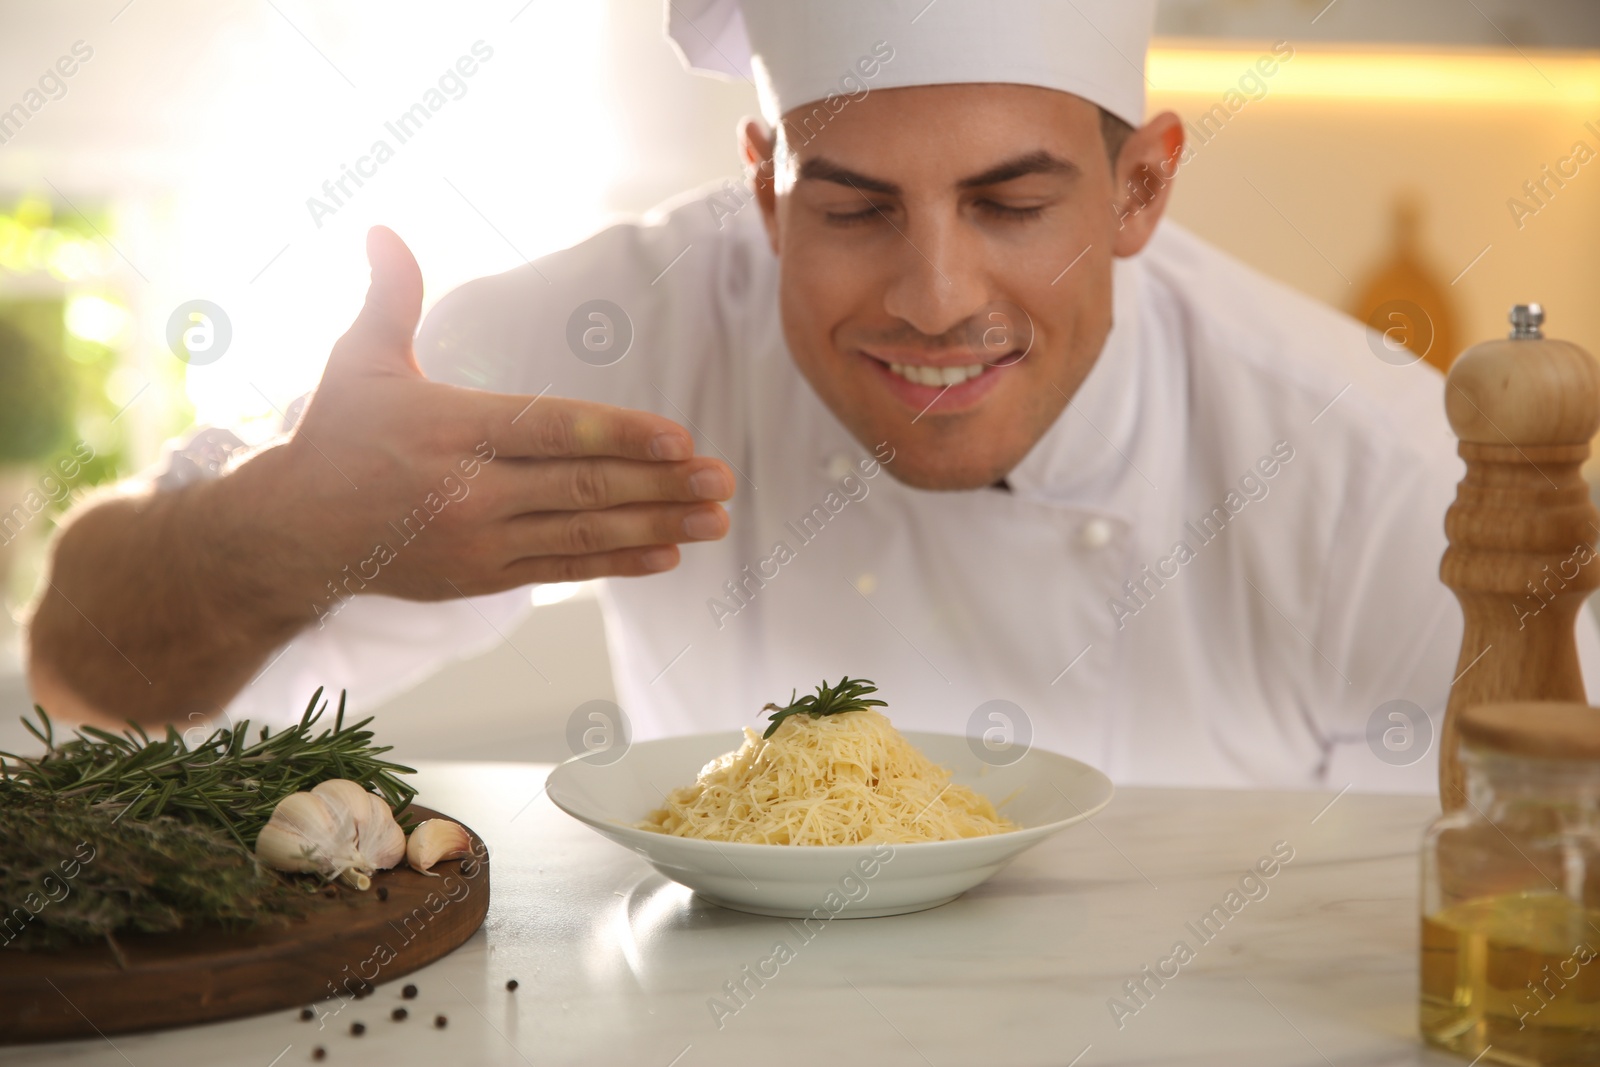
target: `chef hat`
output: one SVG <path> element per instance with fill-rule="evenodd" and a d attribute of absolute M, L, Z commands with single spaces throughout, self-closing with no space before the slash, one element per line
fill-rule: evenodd
<path fill-rule="evenodd" d="M 775 126 L 785 111 L 833 95 L 854 96 L 866 89 L 938 84 L 995 82 L 1040 86 L 1076 94 L 1137 127 L 1144 121 L 1144 58 L 1153 23 L 1155 0 L 668 0 L 667 32 L 690 70 L 754 80 L 766 121 Z"/>

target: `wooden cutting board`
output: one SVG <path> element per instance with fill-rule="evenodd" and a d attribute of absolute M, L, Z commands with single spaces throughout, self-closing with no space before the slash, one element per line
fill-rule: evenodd
<path fill-rule="evenodd" d="M 374 873 L 372 889 L 360 893 L 339 885 L 336 897 L 320 897 L 310 913 L 283 925 L 242 932 L 204 931 L 118 936 L 126 968 L 104 943 L 54 951 L 0 950 L 0 1044 L 109 1035 L 182 1026 L 304 1006 L 331 1013 L 368 985 L 391 981 L 441 958 L 472 936 L 486 917 L 490 895 L 488 852 L 482 840 L 468 828 L 476 859 L 438 863 L 435 878 L 404 867 Z M 428 808 L 412 805 L 417 821 L 442 816 Z M 387 887 L 387 900 L 378 899 L 377 888 Z"/>

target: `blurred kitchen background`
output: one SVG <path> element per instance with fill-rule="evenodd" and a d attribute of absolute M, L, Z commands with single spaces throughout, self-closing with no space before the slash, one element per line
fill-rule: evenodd
<path fill-rule="evenodd" d="M 539 0 L 443 4 L 288 0 L 111 0 L 57 4 L 0 0 L 0 592 L 0 749 L 35 750 L 16 718 L 28 707 L 13 618 L 33 591 L 54 519 L 76 496 L 156 462 L 164 445 L 199 425 L 229 426 L 250 442 L 272 435 L 285 408 L 314 385 L 328 349 L 359 307 L 366 287 L 363 232 L 379 221 L 402 233 L 421 261 L 431 303 L 461 281 L 512 267 L 694 186 L 739 178 L 734 124 L 757 109 L 751 86 L 686 76 L 663 37 L 661 0 Z M 1574 0 L 1163 0 L 1149 66 L 1150 108 L 1182 114 L 1197 150 L 1178 176 L 1171 215 L 1223 248 L 1318 299 L 1368 320 L 1442 367 L 1465 345 L 1502 333 L 1511 303 L 1542 301 L 1549 333 L 1600 350 L 1600 3 Z M 613 696 L 596 600 L 582 585 L 533 588 L 537 609 L 516 632 L 486 635 L 486 650 L 399 694 L 351 694 L 403 757 L 564 759 L 566 718 L 583 701 Z M 333 213 L 315 219 L 306 206 L 479 40 L 493 53 L 424 127 Z M 167 339 L 174 314 L 194 301 L 209 301 L 208 320 L 178 318 L 216 357 L 178 359 Z M 1273 74 L 1252 69 L 1280 41 Z"/>

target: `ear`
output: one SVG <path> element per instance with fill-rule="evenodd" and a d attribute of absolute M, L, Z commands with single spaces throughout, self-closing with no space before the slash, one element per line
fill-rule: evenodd
<path fill-rule="evenodd" d="M 773 252 L 778 254 L 778 235 L 774 173 L 775 133 L 768 131 L 758 119 L 748 118 L 741 121 L 738 132 L 741 155 L 752 180 L 755 196 L 760 208 Z"/>
<path fill-rule="evenodd" d="M 1166 207 L 1172 183 L 1184 158 L 1184 133 L 1181 119 L 1169 110 L 1156 116 L 1130 134 L 1124 143 L 1114 166 L 1115 184 L 1113 211 L 1119 224 L 1112 251 L 1118 256 L 1131 256 L 1141 251 L 1150 238 Z"/>

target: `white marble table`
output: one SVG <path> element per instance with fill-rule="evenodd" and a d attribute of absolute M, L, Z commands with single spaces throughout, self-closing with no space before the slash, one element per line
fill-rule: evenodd
<path fill-rule="evenodd" d="M 485 928 L 448 958 L 349 1006 L 326 1031 L 290 1012 L 160 1033 L 0 1050 L 0 1063 L 281 1067 L 310 1062 L 314 1045 L 326 1046 L 328 1064 L 623 1065 L 678 1067 L 719 1064 L 871 1064 L 875 1067 L 1201 1065 L 1293 1067 L 1462 1063 L 1421 1046 L 1415 1032 L 1418 835 L 1437 807 L 1427 798 L 1124 788 L 1106 811 L 1029 852 L 981 888 L 942 908 L 904 917 L 831 921 L 803 945 L 786 922 L 724 911 L 663 880 L 633 855 L 567 818 L 539 794 L 548 765 L 438 762 L 420 768 L 421 800 L 470 823 L 491 844 L 494 896 Z M 1204 945 L 1190 928 L 1280 841 L 1294 857 Z M 771 955 L 780 937 L 794 947 L 794 958 L 718 1027 L 709 1003 L 714 996 L 733 1006 L 723 986 Z M 1172 952 L 1182 939 L 1195 955 L 1140 1006 L 1122 987 Z M 1108 1002 L 1115 996 L 1139 1010 L 1116 1024 Z M 388 1011 L 405 1002 L 411 1019 L 391 1023 Z M 407 980 L 421 989 L 415 1002 L 398 999 Z M 347 1033 L 354 1018 L 368 1025 L 361 1038 Z M 450 1020 L 442 1032 L 429 1022 L 440 1011 Z"/>

